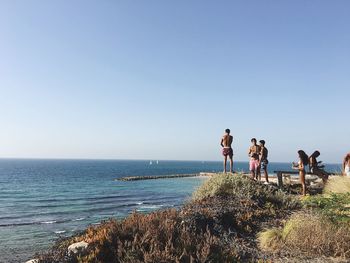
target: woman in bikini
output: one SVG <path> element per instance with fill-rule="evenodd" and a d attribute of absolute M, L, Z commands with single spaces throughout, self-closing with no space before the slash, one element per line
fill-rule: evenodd
<path fill-rule="evenodd" d="M 323 168 L 326 167 L 320 163 L 322 163 L 322 161 L 317 161 L 317 159 L 320 155 L 320 153 L 319 151 L 315 151 L 309 158 L 309 163 L 310 171 L 311 173 L 316 175 L 321 178 L 322 178 L 324 184 L 327 182 L 329 175 Z"/>
<path fill-rule="evenodd" d="M 309 161 L 308 155 L 302 150 L 299 150 L 298 153 L 299 157 L 299 161 L 300 162 L 296 163 L 293 162 L 292 168 L 298 170 L 299 170 L 300 181 L 302 185 L 302 193 L 304 197 L 306 195 L 305 176 L 306 173 L 305 168 L 308 165 Z"/>

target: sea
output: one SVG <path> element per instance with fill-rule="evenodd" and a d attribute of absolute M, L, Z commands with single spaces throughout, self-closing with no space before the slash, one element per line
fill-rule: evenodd
<path fill-rule="evenodd" d="M 204 172 L 217 172 L 222 171 L 222 162 L 208 161 L 123 160 L 66 160 L 12 159 L 0 159 L 0 261 L 5 263 L 22 262 L 31 259 L 36 252 L 46 251 L 59 238 L 73 235 L 83 230 L 90 225 L 97 225 L 102 221 L 111 218 L 123 219 L 134 211 L 142 213 L 149 213 L 158 209 L 177 208 L 189 200 L 193 191 L 205 181 L 207 177 L 194 177 L 131 181 L 119 181 L 114 179 L 127 176 L 164 175 L 184 174 Z M 279 170 L 290 170 L 291 163 L 269 163 L 270 171 Z M 248 162 L 234 162 L 234 171 L 248 171 Z M 326 170 L 338 172 L 342 169 L 339 164 L 328 164 Z"/>

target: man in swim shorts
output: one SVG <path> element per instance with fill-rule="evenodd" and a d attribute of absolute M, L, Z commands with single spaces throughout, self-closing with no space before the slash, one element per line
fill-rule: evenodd
<path fill-rule="evenodd" d="M 230 129 L 226 129 L 225 132 L 225 133 L 221 140 L 220 144 L 223 148 L 222 149 L 222 153 L 224 157 L 224 173 L 226 173 L 227 159 L 228 156 L 230 160 L 230 173 L 234 172 L 233 171 L 233 152 L 232 148 L 233 136 L 230 135 Z"/>
<path fill-rule="evenodd" d="M 267 169 L 268 163 L 268 150 L 265 146 L 265 142 L 264 140 L 260 140 L 259 143 L 260 148 L 261 148 L 259 157 L 259 165 L 264 172 L 266 184 L 267 183 L 269 182 L 268 177 L 268 173 Z"/>
<path fill-rule="evenodd" d="M 260 173 L 259 156 L 261 149 L 259 145 L 257 145 L 257 141 L 256 138 L 252 138 L 251 141 L 252 145 L 249 149 L 248 154 L 250 158 L 249 167 L 249 171 L 250 169 L 252 179 L 259 180 L 261 179 Z"/>

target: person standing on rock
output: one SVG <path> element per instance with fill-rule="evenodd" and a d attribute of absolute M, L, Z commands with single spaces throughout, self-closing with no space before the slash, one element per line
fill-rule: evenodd
<path fill-rule="evenodd" d="M 307 154 L 302 150 L 299 150 L 298 152 L 299 158 L 299 162 L 297 163 L 292 162 L 292 168 L 298 170 L 299 170 L 299 174 L 300 180 L 302 187 L 302 195 L 305 196 L 306 194 L 306 188 L 305 179 L 306 171 L 306 167 L 309 163 L 309 158 Z"/>
<path fill-rule="evenodd" d="M 261 149 L 259 145 L 257 145 L 257 141 L 256 138 L 252 138 L 251 140 L 252 146 L 249 148 L 248 155 L 250 158 L 249 167 L 249 171 L 250 169 L 252 179 L 259 180 L 261 179 L 260 173 L 259 156 Z"/>
<path fill-rule="evenodd" d="M 230 129 L 226 129 L 225 132 L 225 133 L 221 140 L 220 144 L 223 148 L 222 149 L 222 153 L 224 157 L 224 165 L 223 163 L 224 169 L 224 173 L 226 173 L 227 159 L 228 156 L 230 160 L 230 173 L 233 173 L 233 152 L 232 148 L 233 136 L 230 135 Z"/>

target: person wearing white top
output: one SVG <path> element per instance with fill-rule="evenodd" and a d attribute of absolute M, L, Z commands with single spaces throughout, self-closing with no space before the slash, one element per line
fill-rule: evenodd
<path fill-rule="evenodd" d="M 350 153 L 349 153 L 344 157 L 343 164 L 343 170 L 344 176 L 350 176 Z"/>

